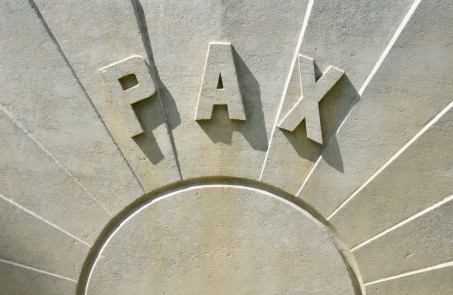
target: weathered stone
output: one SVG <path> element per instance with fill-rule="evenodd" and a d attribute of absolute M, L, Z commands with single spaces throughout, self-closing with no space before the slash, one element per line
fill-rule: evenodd
<path fill-rule="evenodd" d="M 210 43 L 209 50 L 206 62 L 205 69 L 196 111 L 195 120 L 211 120 L 215 105 L 224 105 L 228 108 L 229 119 L 246 121 L 246 116 L 239 85 L 240 81 L 238 77 L 233 49 L 230 43 Z"/>
<path fill-rule="evenodd" d="M 354 251 L 358 264 L 361 265 L 361 274 L 365 283 L 437 265 L 449 261 L 453 261 L 453 242 L 449 237 L 453 236 L 453 200 L 452 200 L 396 229 Z"/>
<path fill-rule="evenodd" d="M 354 294 L 354 289 L 346 266 L 333 238 L 321 223 L 295 205 L 267 192 L 241 186 L 207 185 L 175 191 L 160 197 L 133 210 L 107 240 L 95 262 L 88 284 L 86 294 L 124 294 L 133 289 L 135 294 L 180 294 L 184 293 L 199 294 L 300 294 L 310 292 L 325 294 Z"/>
<path fill-rule="evenodd" d="M 381 167 L 394 154 L 435 116 L 445 108 L 452 100 L 450 93 L 453 89 L 450 76 L 453 59 L 453 47 L 450 36 L 438 28 L 449 26 L 453 9 L 453 3 L 447 0 L 442 1 L 422 1 L 396 41 L 362 95 L 359 102 L 351 111 L 346 120 L 335 136 L 334 142 L 325 148 L 320 161 L 299 196 L 311 204 L 324 216 L 328 216 L 336 209 Z"/>
<path fill-rule="evenodd" d="M 451 156 L 453 144 L 453 137 L 451 133 L 453 129 L 453 110 L 450 110 L 435 123 L 374 179 L 358 193 L 340 210 L 330 220 L 345 243 L 352 247 L 374 236 L 447 198 L 452 195 L 453 160 Z"/>
<path fill-rule="evenodd" d="M 79 238 L 88 243 L 93 243 L 110 218 L 100 205 L 81 189 L 79 185 L 60 168 L 42 151 L 37 147 L 33 141 L 29 138 L 2 113 L 0 113 L 0 148 L 3 154 L 8 156 L 0 157 L 0 166 L 6 169 L 1 172 L 0 183 L 0 193 L 10 200 L 24 207 Z"/>
<path fill-rule="evenodd" d="M 106 130 L 89 100 L 80 87 L 69 66 L 59 52 L 58 46 L 48 34 L 27 0 L 12 1 L 8 0 L 0 2 L 0 34 L 2 38 L 0 45 L 0 76 L 1 92 L 0 103 L 9 110 L 16 119 L 59 161 L 86 190 L 110 211 L 115 213 L 137 197 L 141 195 L 143 191 Z M 73 30 L 75 26 L 65 26 Z"/>
<path fill-rule="evenodd" d="M 316 0 L 288 1 L 240 0 L 218 1 L 94 0 L 88 1 L 4 0 L 0 6 L 0 295 L 35 294 L 259 294 L 450 295 L 452 287 L 453 243 L 452 205 L 453 191 L 453 97 L 452 69 L 453 61 L 453 2 L 449 0 Z"/>
<path fill-rule="evenodd" d="M 301 43 L 299 53 L 313 58 L 319 69 L 318 76 L 331 65 L 341 69 L 345 72 L 343 77 L 320 102 L 320 112 L 323 140 L 325 142 L 335 135 L 336 130 L 352 108 L 360 99 L 359 90 L 372 70 L 413 1 L 412 0 L 396 1 L 389 0 L 371 1 L 339 0 L 315 0 Z M 291 193 L 296 194 L 321 154 L 323 147 L 309 139 L 306 135 L 306 128 L 304 121 L 292 133 L 276 128 L 272 137 L 260 180 L 280 187 Z M 299 68 L 295 65 L 284 96 L 279 121 L 283 118 L 300 98 L 302 91 L 299 79 L 300 75 Z M 324 159 L 331 165 L 338 168 L 340 163 L 337 153 L 334 157 Z M 335 138 L 326 145 L 339 148 Z"/>
<path fill-rule="evenodd" d="M 271 1 L 253 0 L 247 1 L 237 0 L 220 2 L 216 1 L 187 1 L 173 0 L 164 2 L 155 1 L 141 1 L 150 37 L 150 44 L 160 79 L 166 90 L 162 92 L 162 100 L 167 113 L 169 125 L 173 131 L 183 178 L 202 177 L 216 175 L 241 177 L 253 179 L 259 178 L 263 162 L 268 146 L 269 135 L 276 117 L 277 108 L 294 53 L 308 1 L 285 1 L 276 5 Z M 215 107 L 211 120 L 195 121 L 194 117 L 203 77 L 210 42 L 227 42 L 232 44 L 240 90 L 243 98 L 246 121 L 231 120 L 225 107 Z"/>
<path fill-rule="evenodd" d="M 278 123 L 278 127 L 292 132 L 304 119 L 307 131 L 307 137 L 320 144 L 323 143 L 320 117 L 319 110 L 319 103 L 343 75 L 343 71 L 331 66 L 326 71 L 319 79 L 316 79 L 315 74 L 315 65 L 313 59 L 300 55 L 298 57 L 298 61 L 300 73 L 300 79 L 303 86 L 303 95 L 300 99 L 282 120 Z"/>
<path fill-rule="evenodd" d="M 436 269 L 391 280 L 386 281 L 367 286 L 366 289 L 367 295 L 382 295 L 386 294 L 399 295 L 444 295 L 451 294 L 451 290 L 453 289 L 453 267 L 451 266 L 446 268 Z"/>
<path fill-rule="evenodd" d="M 131 1 L 109 1 L 99 0 L 82 2 L 72 0 L 63 2 L 35 0 L 44 18 L 72 68 L 108 129 L 127 160 L 129 165 L 137 176 L 146 192 L 180 179 L 170 136 L 165 121 L 165 114 L 159 97 L 151 97 L 139 103 L 135 110 L 146 132 L 138 137 L 131 138 L 112 100 L 111 93 L 103 82 L 99 70 L 133 55 L 138 55 L 150 59 L 142 41 L 143 36 L 139 29 Z M 143 190 L 136 186 L 135 180 L 119 177 L 123 182 L 120 188 L 116 188 L 117 193 L 123 190 L 127 191 L 134 190 L 121 198 L 125 202 L 121 204 L 121 209 L 132 200 L 143 194 Z M 159 80 L 154 77 L 155 83 L 159 88 Z M 105 171 L 115 174 L 106 167 Z M 86 8 L 80 13 L 81 6 Z M 125 167 L 120 171 L 128 171 Z"/>
<path fill-rule="evenodd" d="M 156 94 L 156 88 L 153 81 L 148 64 L 142 56 L 133 56 L 126 59 L 110 65 L 99 70 L 104 79 L 104 82 L 108 88 L 117 111 L 120 115 L 129 133 L 130 137 L 134 137 L 144 133 L 143 127 L 135 113 L 133 105 L 150 97 Z"/>
<path fill-rule="evenodd" d="M 57 228 L 52 226 L 47 223 L 36 218 L 32 215 L 14 206 L 0 197 L 0 223 L 2 226 L 0 233 L 0 259 L 8 260 L 53 273 L 77 280 L 83 263 L 88 252 L 89 246 L 64 233 Z"/>
<path fill-rule="evenodd" d="M 29 269 L 0 262 L 0 283 L 2 294 L 40 295 L 44 294 L 49 295 L 71 295 L 75 294 L 76 286 L 76 282 L 60 278 L 43 273 L 40 273 Z"/>

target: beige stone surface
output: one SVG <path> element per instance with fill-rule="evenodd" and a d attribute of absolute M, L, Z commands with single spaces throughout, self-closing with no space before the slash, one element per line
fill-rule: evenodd
<path fill-rule="evenodd" d="M 453 266 L 449 266 L 449 267 L 428 271 L 386 281 L 367 286 L 366 289 L 367 295 L 382 295 L 386 294 L 399 295 L 449 295 L 453 289 Z"/>
<path fill-rule="evenodd" d="M 351 111 L 346 120 L 335 136 L 335 141 L 323 151 L 321 160 L 303 189 L 299 195 L 304 200 L 313 205 L 321 214 L 328 216 L 336 209 L 383 165 L 394 154 L 436 115 L 452 101 L 451 93 L 453 85 L 450 78 L 453 59 L 453 47 L 450 36 L 441 29 L 449 26 L 453 9 L 453 2 L 447 1 L 422 1 L 391 49 L 365 90 L 359 102 Z"/>
<path fill-rule="evenodd" d="M 418 213 L 453 195 L 453 159 L 452 155 L 453 139 L 452 133 L 453 127 L 453 110 L 450 110 L 435 123 L 374 179 L 358 193 L 340 210 L 330 220 L 344 242 L 353 247 Z"/>
<path fill-rule="evenodd" d="M 57 228 L 16 207 L 2 198 L 0 200 L 0 223 L 2 226 L 0 233 L 0 259 L 16 262 L 27 266 L 57 274 L 76 280 L 77 280 L 83 263 L 88 253 L 89 247 L 76 239 L 64 233 Z"/>
<path fill-rule="evenodd" d="M 389 0 L 371 1 L 341 0 L 315 0 L 300 47 L 299 53 L 313 58 L 319 69 L 318 76 L 331 65 L 337 67 L 345 72 L 344 76 L 320 102 L 320 114 L 323 139 L 325 143 L 334 135 L 341 122 L 360 99 L 358 92 L 375 65 L 413 1 L 412 0 L 396 1 Z M 261 180 L 280 187 L 291 193 L 296 194 L 323 150 L 324 146 L 330 146 L 337 149 L 335 156 L 325 159 L 330 165 L 336 168 L 340 167 L 338 145 L 334 138 L 330 144 L 321 145 L 307 138 L 305 121 L 293 133 L 277 128 L 271 139 L 271 143 L 263 169 Z M 285 116 L 299 99 L 302 93 L 301 85 L 298 79 L 299 69 L 295 66 L 284 97 L 279 121 Z"/>
<path fill-rule="evenodd" d="M 125 294 L 133 288 L 135 294 L 222 294 L 355 294 L 349 273 L 333 237 L 321 223 L 295 205 L 267 192 L 247 187 L 222 185 L 205 185 L 176 191 L 158 198 L 134 210 L 116 229 L 102 247 L 89 278 L 86 294 Z"/>
<path fill-rule="evenodd" d="M 27 0 L 12 1 L 1 1 L 0 34 L 2 38 L 0 45 L 0 65 L 1 105 L 8 109 L 14 118 L 21 123 L 54 158 L 62 164 L 81 185 L 109 211 L 117 211 L 140 195 L 143 191 L 113 142 L 88 99 L 79 86 L 70 69 L 60 54 L 56 45 L 49 36 Z"/>
<path fill-rule="evenodd" d="M 137 55 L 133 55 L 125 59 L 109 65 L 100 69 L 100 73 L 103 77 L 103 81 L 108 89 L 116 110 L 119 114 L 128 132 L 129 136 L 133 138 L 140 135 L 144 134 L 145 130 L 134 110 L 134 105 L 146 99 L 151 99 L 155 100 L 156 88 L 150 73 L 148 62 L 141 56 Z"/>
<path fill-rule="evenodd" d="M 338 82 L 345 72 L 330 65 L 320 78 L 316 78 L 316 67 L 313 59 L 302 55 L 298 55 L 298 63 L 300 75 L 300 82 L 303 88 L 303 95 L 300 99 L 283 118 L 277 125 L 280 129 L 284 129 L 288 131 L 293 132 L 304 120 L 307 131 L 307 137 L 319 144 L 323 144 L 321 124 L 320 118 L 319 103 L 326 95 Z"/>
<path fill-rule="evenodd" d="M 2 294 L 29 295 L 40 295 L 44 294 L 51 295 L 58 295 L 75 294 L 76 286 L 76 282 L 60 278 L 43 273 L 36 272 L 29 269 L 0 262 L 0 287 Z"/>
<path fill-rule="evenodd" d="M 1 172 L 0 183 L 0 194 L 12 201 L 38 215 L 88 243 L 94 243 L 103 228 L 110 219 L 110 217 L 95 200 L 83 190 L 37 146 L 10 120 L 4 114 L 0 112 L 0 148 L 4 156 L 0 158 L 0 165 L 6 169 Z"/>
<path fill-rule="evenodd" d="M 174 136 L 183 178 L 187 178 L 217 175 L 243 177 L 258 180 L 268 144 L 270 131 L 275 120 L 278 103 L 285 84 L 285 80 L 291 64 L 308 1 L 284 1 L 276 4 L 272 1 L 253 0 L 249 1 L 172 1 L 141 1 L 149 32 L 151 46 L 159 76 L 167 91 L 162 93 L 162 98 Z M 247 120 L 243 122 L 230 120 L 225 107 L 216 107 L 212 119 L 206 122 L 194 121 L 199 94 L 210 42 L 227 42 L 232 44 Z"/>
<path fill-rule="evenodd" d="M 214 107 L 222 105 L 227 107 L 228 117 L 232 120 L 246 121 L 246 117 L 244 105 L 239 83 L 238 73 L 231 43 L 225 43 L 213 42 L 209 44 L 209 50 L 206 61 L 203 78 L 197 105 L 195 120 L 211 120 L 213 115 Z"/>
<path fill-rule="evenodd" d="M 339 294 L 343 295 L 450 294 L 452 287 L 453 240 L 452 207 L 453 189 L 453 82 L 453 2 L 449 0 L 314 0 L 292 1 L 236 0 L 128 0 L 122 1 L 100 0 L 7 0 L 0 2 L 0 294 L 95 294 Z"/>
<path fill-rule="evenodd" d="M 82 2 L 73 0 L 67 1 L 52 1 L 36 0 L 37 4 L 43 17 L 89 97 L 127 160 L 129 165 L 139 179 L 145 191 L 149 191 L 180 179 L 171 140 L 165 121 L 165 114 L 162 109 L 160 97 L 151 97 L 140 102 L 136 109 L 137 118 L 145 127 L 147 132 L 133 139 L 129 135 L 127 129 L 114 105 L 109 90 L 104 84 L 99 70 L 111 64 L 125 59 L 133 55 L 139 55 L 149 59 L 143 40 L 144 36 L 140 31 L 131 1 L 111 1 L 99 0 Z M 122 198 L 124 206 L 130 202 L 131 197 L 137 198 L 144 192 L 140 187 L 128 188 L 136 181 L 128 179 L 121 189 L 135 191 Z M 153 76 L 155 84 L 161 85 L 157 75 Z M 156 74 L 155 68 L 151 64 L 151 71 Z M 126 167 L 121 171 L 127 171 Z"/>
<path fill-rule="evenodd" d="M 449 201 L 434 209 L 380 237 L 361 247 L 354 251 L 355 256 L 360 267 L 362 278 L 365 283 L 429 267 L 448 262 L 453 260 L 453 241 L 451 238 L 453 235 L 453 197 Z"/>

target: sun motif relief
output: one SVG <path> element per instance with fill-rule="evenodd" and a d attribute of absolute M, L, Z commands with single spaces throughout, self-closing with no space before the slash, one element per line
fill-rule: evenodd
<path fill-rule="evenodd" d="M 453 7 L 452 1 L 387 1 L 311 0 L 278 2 L 257 0 L 245 1 L 64 1 L 22 0 L 0 3 L 0 86 L 0 172 L 0 289 L 2 294 L 387 294 L 450 294 L 453 274 L 451 156 L 453 118 L 450 74 L 453 49 L 449 37 Z"/>

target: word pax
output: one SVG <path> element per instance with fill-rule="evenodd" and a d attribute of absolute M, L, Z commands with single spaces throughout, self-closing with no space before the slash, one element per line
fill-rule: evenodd
<path fill-rule="evenodd" d="M 246 120 L 247 118 L 239 83 L 237 70 L 234 60 L 233 46 L 229 43 L 210 43 L 199 94 L 195 117 L 194 120 L 210 120 L 215 105 L 227 105 L 230 120 Z M 156 94 L 156 88 L 152 79 L 147 61 L 141 56 L 135 55 L 100 69 L 103 80 L 109 91 L 116 109 L 123 121 L 131 138 L 143 133 L 144 129 L 135 114 L 133 104 L 148 98 Z M 340 69 L 330 66 L 320 79 L 316 81 L 313 59 L 299 54 L 298 61 L 300 72 L 300 82 L 303 90 L 303 94 L 298 101 L 276 126 L 292 132 L 304 119 L 306 123 L 307 137 L 319 144 L 323 144 L 319 108 L 319 103 L 331 88 L 336 84 L 343 74 Z"/>

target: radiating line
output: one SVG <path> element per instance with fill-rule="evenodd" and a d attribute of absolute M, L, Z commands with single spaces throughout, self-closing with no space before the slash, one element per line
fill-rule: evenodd
<path fill-rule="evenodd" d="M 359 91 L 359 96 L 361 96 L 365 90 L 386 57 L 404 28 L 407 24 L 410 19 L 418 6 L 422 0 L 415 0 L 411 6 L 408 12 L 405 16 L 392 37 L 371 71 L 362 85 Z M 322 152 L 321 155 L 315 163 L 309 172 L 296 195 L 300 195 L 309 179 L 319 164 L 322 159 Z M 347 114 L 339 126 L 332 134 L 328 141 L 325 145 L 323 151 L 329 144 L 334 137 L 334 136 L 341 128 L 346 121 L 348 116 L 350 112 L 348 110 Z M 351 104 L 352 109 L 353 104 Z"/>
<path fill-rule="evenodd" d="M 408 218 L 389 228 L 367 240 L 352 248 L 351 251 L 355 251 L 364 246 L 381 237 L 414 220 L 421 216 L 422 216 L 439 207 L 453 200 L 453 195 L 452 195 L 437 203 L 427 208 Z"/>
<path fill-rule="evenodd" d="M 408 12 L 403 19 L 395 32 L 387 46 L 381 55 L 370 73 L 363 84 L 359 91 L 359 95 L 362 95 L 365 90 L 379 68 L 391 49 L 403 30 L 406 25 L 421 2 L 423 0 L 415 0 L 411 6 Z"/>
<path fill-rule="evenodd" d="M 50 28 L 44 18 L 34 0 L 28 0 L 32 8 L 36 13 L 40 21 L 44 27 L 47 33 L 53 42 L 57 49 L 60 55 L 70 70 L 77 83 L 88 100 L 98 118 L 103 125 L 106 131 L 112 140 L 118 151 L 121 156 L 133 175 L 137 181 L 143 192 L 145 192 L 145 189 L 127 160 L 125 156 L 121 150 L 118 145 L 100 114 L 94 104 L 92 100 L 79 78 L 66 56 L 56 38 L 50 29 Z"/>
<path fill-rule="evenodd" d="M 56 274 L 52 273 L 39 269 L 25 265 L 11 261 L 3 259 L 0 258 L 0 263 L 2 263 L 14 266 L 25 269 L 40 273 L 48 275 L 54 277 L 70 281 L 75 283 L 79 282 L 77 280 L 63 276 Z"/>
<path fill-rule="evenodd" d="M 453 261 L 449 261 L 451 262 L 448 262 L 429 267 L 409 272 L 398 275 L 393 276 L 378 280 L 370 282 L 364 284 L 365 286 L 369 286 L 375 284 L 393 280 L 406 277 L 409 276 L 418 274 L 435 270 L 444 268 L 451 267 L 453 266 Z"/>
<path fill-rule="evenodd" d="M 260 180 L 262 179 L 266 165 L 272 145 L 273 138 L 275 133 L 280 115 L 290 82 L 298 56 L 308 23 L 311 13 L 314 2 L 314 0 L 309 0 L 307 6 L 301 30 L 296 48 L 291 64 L 289 73 L 285 82 L 283 93 L 281 97 L 280 102 L 270 138 L 269 143 L 268 149 L 267 149 L 262 168 L 259 179 Z"/>
<path fill-rule="evenodd" d="M 154 61 L 151 47 L 151 43 L 147 26 L 146 18 L 142 7 L 140 1 L 136 0 L 131 0 L 132 5 L 139 30 L 142 38 L 142 42 L 146 52 L 148 59 L 150 68 L 152 73 L 155 78 L 159 77 Z M 158 93 L 159 103 L 162 113 L 164 121 L 166 126 L 169 139 L 172 149 L 174 159 L 177 169 L 180 180 L 184 179 L 183 178 L 179 157 L 174 138 L 173 132 L 169 124 L 168 117 L 163 104 L 162 99 L 161 92 L 157 86 L 156 88 Z"/>
<path fill-rule="evenodd" d="M 401 148 L 397 152 L 380 168 L 347 199 L 334 211 L 326 219 L 329 220 L 336 214 L 348 203 L 372 181 L 385 169 L 393 162 L 410 146 L 421 136 L 434 124 L 445 114 L 453 107 L 453 100 L 439 113 L 430 121 L 417 133 Z"/>
<path fill-rule="evenodd" d="M 75 183 L 79 185 L 86 194 L 95 202 L 110 216 L 112 216 L 112 214 L 95 198 L 88 191 L 79 180 L 72 175 L 70 171 L 68 171 L 50 151 L 37 139 L 33 135 L 29 130 L 25 128 L 7 108 L 0 103 L 0 111 L 4 113 L 15 125 L 23 131 L 25 135 L 31 139 L 43 152 L 69 176 Z"/>
<path fill-rule="evenodd" d="M 318 158 L 317 160 L 310 170 L 302 184 L 299 189 L 297 193 L 296 192 L 296 196 L 300 196 L 301 192 L 302 194 L 303 189 L 313 173 L 321 160 L 323 159 L 322 157 L 322 153 L 321 153 Z M 330 142 L 330 140 L 329 140 L 326 145 L 327 146 Z"/>
<path fill-rule="evenodd" d="M 74 239 L 75 239 L 80 242 L 89 247 L 93 246 L 91 245 L 79 238 L 63 229 L 49 221 L 32 211 L 6 197 L 2 194 L 0 192 L 0 198 L 14 206 L 25 212 L 42 221 L 60 231 Z"/>
<path fill-rule="evenodd" d="M 324 147 L 323 147 L 317 160 L 313 166 L 311 168 L 305 179 L 296 194 L 296 196 L 300 196 L 302 193 L 303 189 L 321 161 L 323 159 L 322 154 L 324 151 L 330 144 L 334 139 L 338 130 L 340 130 L 343 125 L 347 120 L 353 107 L 360 97 L 358 95 L 350 104 L 350 105 L 340 120 L 341 123 L 338 125 L 332 133 Z"/>

